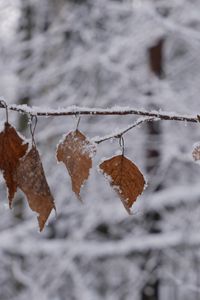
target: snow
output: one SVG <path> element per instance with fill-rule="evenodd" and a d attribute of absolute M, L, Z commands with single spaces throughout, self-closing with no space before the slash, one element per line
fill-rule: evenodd
<path fill-rule="evenodd" d="M 83 148 L 81 149 L 82 153 L 82 154 L 86 154 L 92 159 L 96 152 L 96 145 L 90 141 L 88 140 L 86 140 L 90 142 L 89 143 L 85 142 L 83 144 Z"/>
<path fill-rule="evenodd" d="M 21 105 L 11 104 L 13 105 L 8 105 L 8 109 L 35 116 L 47 116 L 45 117 L 53 116 L 76 115 L 129 115 L 131 114 L 136 115 L 140 115 L 150 117 L 154 117 L 156 120 L 160 119 L 165 120 L 171 120 L 191 122 L 198 122 L 196 115 L 188 114 L 184 114 L 182 115 L 175 112 L 165 111 L 160 109 L 158 110 L 150 110 L 150 111 L 142 109 L 137 109 L 132 107 L 126 106 L 114 106 L 109 108 L 89 107 L 82 107 L 74 105 L 63 108 L 51 109 L 48 107 L 29 106 L 25 104 Z"/>
<path fill-rule="evenodd" d="M 9 122 L 25 135 L 30 136 L 28 125 L 24 119 L 24 114 L 39 116 L 35 136 L 49 184 L 56 200 L 58 218 L 49 218 L 49 224 L 41 235 L 37 230 L 37 222 L 25 203 L 18 205 L 17 198 L 24 198 L 20 193 L 16 194 L 15 205 L 12 211 L 5 208 L 6 190 L 2 173 L 0 179 L 0 196 L 1 200 L 0 219 L 0 298 L 20 300 L 33 299 L 51 300 L 72 299 L 103 300 L 129 299 L 140 300 L 149 282 L 154 292 L 154 279 L 158 285 L 159 293 L 158 300 L 197 299 L 199 290 L 198 271 L 200 245 L 199 235 L 200 227 L 200 190 L 199 185 L 200 167 L 192 161 L 193 144 L 199 140 L 199 124 L 196 119 L 199 112 L 200 76 L 199 39 L 200 23 L 200 0 L 172 0 L 166 1 L 144 0 L 124 1 L 103 0 L 71 1 L 7 0 L 0 4 L 1 53 L 0 57 L 1 75 L 0 90 L 9 107 Z M 78 202 L 72 192 L 70 179 L 66 175 L 66 169 L 56 166 L 55 153 L 56 145 L 63 133 L 73 131 L 76 125 L 75 116 L 82 116 L 79 128 L 93 143 L 98 144 L 89 179 L 82 192 L 83 206 Z M 125 154 L 139 165 L 149 186 L 133 206 L 133 215 L 128 216 L 119 199 L 95 168 L 104 157 L 113 157 L 117 150 L 121 155 L 118 137 L 122 133 L 125 138 Z M 166 77 L 161 80 L 152 75 L 149 69 L 148 50 L 158 39 L 165 37 L 164 56 L 164 69 Z M 25 12 L 31 2 L 34 12 L 32 19 L 34 26 L 30 29 Z M 5 108 L 0 110 L 1 120 L 5 120 Z"/>

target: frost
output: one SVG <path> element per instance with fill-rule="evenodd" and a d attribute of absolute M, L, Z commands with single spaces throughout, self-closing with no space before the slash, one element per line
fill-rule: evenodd
<path fill-rule="evenodd" d="M 86 154 L 89 155 L 90 158 L 93 158 L 94 154 L 95 156 L 96 150 L 96 145 L 90 141 L 88 139 L 89 143 L 85 142 L 84 141 L 83 146 L 81 150 L 82 152 L 82 154 Z"/>
<path fill-rule="evenodd" d="M 199 124 L 194 122 L 184 126 L 185 120 L 192 118 L 195 122 L 200 111 L 199 103 L 200 85 L 200 61 L 199 57 L 200 39 L 200 0 L 194 0 L 139 0 L 125 1 L 101 0 L 76 1 L 0 1 L 1 73 L 0 90 L 9 105 L 9 122 L 21 129 L 29 126 L 22 119 L 24 114 L 30 113 L 39 117 L 35 136 L 58 208 L 58 219 L 50 221 L 42 236 L 36 233 L 35 221 L 26 206 L 16 205 L 12 212 L 1 209 L 0 214 L 0 299 L 14 299 L 18 300 L 33 299 L 81 299 L 92 300 L 141 299 L 146 289 L 151 286 L 152 297 L 158 294 L 157 300 L 176 299 L 197 299 L 199 294 L 199 272 L 198 268 L 200 237 L 200 202 L 199 167 L 192 162 L 192 145 L 200 136 Z M 133 210 L 140 211 L 129 218 L 124 211 L 120 201 L 113 201 L 113 194 L 108 192 L 100 174 L 94 172 L 82 193 L 86 204 L 82 206 L 73 199 L 70 185 L 62 168 L 56 165 L 54 155 L 55 145 L 62 134 L 73 128 L 72 113 L 82 117 L 80 129 L 88 136 L 96 136 L 91 140 L 99 146 L 93 165 L 114 155 L 116 148 L 121 155 L 117 136 L 136 124 L 125 136 L 125 154 L 136 161 L 146 175 L 149 187 L 134 205 Z M 148 51 L 161 36 L 166 39 L 163 58 L 166 77 L 161 80 L 156 78 L 149 72 Z M 0 199 L 3 204 L 6 198 L 6 191 L 2 175 L 0 181 Z M 154 123 L 143 122 L 138 125 L 137 121 L 143 121 L 148 111 L 154 116 Z M 167 119 L 178 117 L 181 122 L 159 121 L 158 114 Z M 5 110 L 1 108 L 1 121 L 5 120 Z M 64 114 L 58 117 L 51 117 L 47 114 Z M 116 115 L 133 111 L 132 115 Z M 114 113 L 104 117 L 99 113 Z M 20 115 L 13 110 L 21 109 Z M 25 135 L 30 136 L 28 127 Z"/>

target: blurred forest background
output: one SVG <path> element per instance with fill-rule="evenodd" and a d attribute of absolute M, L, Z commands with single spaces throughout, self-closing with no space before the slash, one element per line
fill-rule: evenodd
<path fill-rule="evenodd" d="M 57 218 L 52 214 L 44 231 L 39 234 L 36 217 L 29 208 L 21 192 L 17 193 L 12 211 L 8 209 L 5 185 L 1 174 L 0 181 L 0 300 L 103 300 L 196 300 L 200 298 L 200 167 L 193 162 L 191 154 L 193 144 L 200 140 L 200 128 L 197 123 L 193 125 L 170 121 L 162 121 L 146 124 L 132 130 L 125 137 L 125 154 L 139 166 L 148 181 L 148 187 L 133 207 L 133 216 L 128 216 L 121 202 L 96 168 L 102 158 L 111 156 L 120 150 L 118 139 L 99 144 L 89 180 L 82 191 L 83 205 L 79 203 L 71 190 L 71 182 L 64 165 L 57 165 L 55 157 L 56 146 L 63 134 L 75 129 L 77 121 L 75 117 L 38 118 L 35 137 L 57 208 Z M 105 108 L 115 106 L 127 106 L 135 108 L 158 109 L 185 114 L 200 114 L 200 0 L 194 0 L 15 0 L 0 0 L 0 94 L 10 103 L 57 108 L 73 105 Z M 136 121 L 137 116 L 82 116 L 79 129 L 89 137 L 102 136 Z M 10 111 L 9 120 L 26 138 L 30 138 L 27 116 Z M 149 55 L 156 46 L 162 64 L 153 73 Z M 5 111 L 1 109 L 0 113 L 1 121 L 5 121 Z"/>

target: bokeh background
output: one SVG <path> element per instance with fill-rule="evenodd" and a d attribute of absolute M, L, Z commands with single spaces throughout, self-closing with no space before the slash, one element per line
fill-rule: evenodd
<path fill-rule="evenodd" d="M 83 206 L 79 203 L 71 190 L 71 182 L 64 165 L 58 165 L 55 158 L 56 146 L 63 135 L 76 128 L 77 117 L 39 117 L 35 136 L 48 181 L 55 199 L 57 215 L 52 214 L 44 231 L 39 234 L 36 216 L 30 209 L 21 191 L 16 194 L 13 210 L 8 209 L 6 189 L 2 174 L 0 178 L 0 300 L 7 300 L 162 300 L 196 300 L 200 298 L 200 166 L 193 161 L 191 153 L 194 143 L 200 140 L 200 125 L 181 122 L 163 121 L 145 124 L 130 131 L 125 136 L 125 154 L 138 165 L 148 181 L 148 188 L 133 206 L 133 216 L 128 216 L 121 202 L 97 169 L 98 164 L 103 158 L 111 157 L 120 151 L 119 140 L 115 139 L 99 144 L 89 180 L 82 190 Z M 200 0 L 16 0 L 0 0 L 0 94 L 10 103 L 51 108 L 65 108 L 72 105 L 87 107 L 108 108 L 113 106 L 164 111 L 196 116 L 200 111 Z M 79 129 L 90 138 L 100 137 L 127 126 L 136 120 L 137 116 L 82 116 Z M 26 138 L 30 138 L 27 115 L 9 111 L 9 120 Z M 5 122 L 5 111 L 1 108 L 0 115 L 1 121 Z M 152 51 L 157 53 L 152 61 Z M 152 63 L 156 65 L 158 69 L 153 69 Z"/>

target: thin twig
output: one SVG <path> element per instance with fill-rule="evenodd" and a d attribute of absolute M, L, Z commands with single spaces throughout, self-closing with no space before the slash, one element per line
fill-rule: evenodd
<path fill-rule="evenodd" d="M 197 116 L 180 115 L 175 113 L 169 112 L 153 111 L 139 110 L 127 107 L 114 107 L 105 109 L 97 108 L 92 108 L 84 107 L 86 108 L 75 106 L 71 106 L 66 108 L 52 109 L 46 108 L 32 107 L 25 105 L 17 105 L 8 105 L 8 109 L 12 111 L 16 111 L 24 114 L 48 117 L 55 116 L 59 116 L 82 115 L 105 115 L 103 116 L 112 115 L 134 115 L 157 118 L 161 120 L 166 120 L 188 122 L 197 123 L 199 122 Z M 5 104 L 0 101 L 0 108 L 5 108 Z"/>
<path fill-rule="evenodd" d="M 127 127 L 109 135 L 103 136 L 105 137 L 98 138 L 94 138 L 92 139 L 94 143 L 100 144 L 100 143 L 108 140 L 114 138 L 118 138 L 126 133 L 133 128 L 138 126 L 145 122 L 154 121 L 159 120 L 159 118 L 139 118 L 137 121 Z"/>

